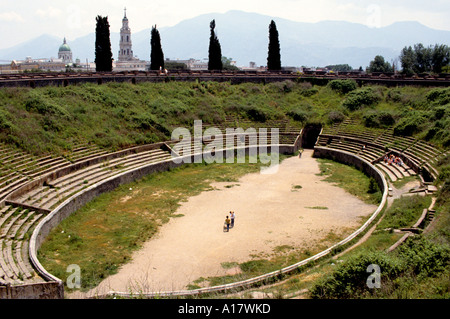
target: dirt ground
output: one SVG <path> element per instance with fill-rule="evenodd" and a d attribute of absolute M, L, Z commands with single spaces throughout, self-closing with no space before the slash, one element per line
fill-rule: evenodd
<path fill-rule="evenodd" d="M 114 275 L 107 278 L 95 289 L 89 292 L 88 295 L 102 294 L 110 291 L 125 292 L 158 292 L 185 289 L 188 284 L 201 277 L 220 276 L 237 272 L 237 268 L 224 268 L 221 263 L 240 263 L 259 257 L 269 257 L 277 247 L 286 245 L 300 249 L 312 248 L 332 232 L 336 234 L 349 233 L 350 229 L 355 229 L 361 225 L 361 216 L 366 217 L 375 211 L 376 206 L 366 204 L 347 193 L 342 189 L 323 181 L 324 177 L 315 175 L 320 173 L 318 162 L 312 156 L 312 150 L 305 150 L 301 159 L 294 157 L 287 159 L 280 164 L 276 174 L 265 174 L 255 173 L 244 176 L 236 183 L 214 183 L 215 189 L 191 198 L 182 204 L 176 213 L 183 215 L 162 226 L 157 236 L 146 243 L 142 249 L 134 254 L 131 262 L 125 265 Z M 225 218 L 232 209 L 236 214 L 235 227 L 228 232 L 222 231 Z"/>

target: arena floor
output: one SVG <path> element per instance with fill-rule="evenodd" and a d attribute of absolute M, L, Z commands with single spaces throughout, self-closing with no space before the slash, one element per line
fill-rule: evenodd
<path fill-rule="evenodd" d="M 249 174 L 241 178 L 238 183 L 214 183 L 215 189 L 191 198 L 182 204 L 176 213 L 184 216 L 171 219 L 169 223 L 162 226 L 157 236 L 146 243 L 142 249 L 134 254 L 131 262 L 123 266 L 118 273 L 105 279 L 97 288 L 89 292 L 88 296 L 105 294 L 110 291 L 143 293 L 181 290 L 200 277 L 221 276 L 239 272 L 239 268 L 223 268 L 222 263 L 240 263 L 254 259 L 269 258 L 278 247 L 286 245 L 300 250 L 313 249 L 318 244 L 323 244 L 325 239 L 330 233 L 348 235 L 362 224 L 362 217 L 367 217 L 376 210 L 377 206 L 366 204 L 342 189 L 324 181 L 322 176 L 316 176 L 320 172 L 318 162 L 312 156 L 313 150 L 305 150 L 301 159 L 297 157 L 288 158 L 281 163 L 276 174 Z M 228 232 L 223 232 L 223 222 L 231 209 L 236 213 L 235 227 Z"/>

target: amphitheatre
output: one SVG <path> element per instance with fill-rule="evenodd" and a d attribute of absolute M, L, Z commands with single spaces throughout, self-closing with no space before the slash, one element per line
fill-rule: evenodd
<path fill-rule="evenodd" d="M 361 126 L 361 119 L 349 113 L 342 119 L 329 123 L 320 123 L 279 116 L 259 118 L 249 111 L 250 119 L 238 113 L 203 122 L 203 129 L 217 127 L 225 133 L 225 128 L 277 128 L 280 135 L 273 141 L 273 133 L 263 142 L 269 153 L 276 152 L 285 156 L 273 174 L 249 173 L 240 177 L 238 181 L 213 181 L 210 189 L 189 198 L 178 206 L 174 215 L 180 216 L 162 224 L 154 238 L 146 241 L 116 273 L 108 276 L 96 287 L 82 291 L 69 292 L 65 282 L 47 270 L 39 259 L 39 250 L 53 230 L 65 220 L 101 195 L 148 176 L 174 170 L 184 164 L 175 163 L 174 159 L 193 159 L 195 152 L 213 155 L 207 146 L 212 136 L 202 136 L 200 150 L 194 148 L 194 140 L 176 140 L 158 135 L 158 141 L 115 148 L 102 146 L 86 140 L 68 141 L 64 152 L 40 154 L 16 146 L 6 138 L 0 143 L 0 298 L 109 298 L 117 296 L 127 298 L 135 296 L 176 298 L 235 292 L 274 282 L 279 278 L 300 272 L 304 267 L 344 252 L 370 234 L 394 199 L 406 193 L 433 197 L 431 206 L 427 207 L 415 222 L 395 232 L 399 236 L 387 247 L 392 251 L 408 238 L 425 232 L 435 221 L 434 204 L 442 186 L 441 170 L 448 159 L 448 145 L 436 145 L 414 134 L 397 134 L 393 124 L 375 128 Z M 379 85 L 393 95 L 396 88 L 420 86 L 427 96 L 442 96 L 448 93 L 443 79 L 428 84 L 407 82 L 390 84 L 387 77 L 381 77 L 381 82 L 343 78 L 324 79 L 318 75 L 305 77 L 279 74 L 271 78 L 238 79 L 236 83 L 226 79 L 192 76 L 191 80 L 179 79 L 183 83 L 191 83 L 192 94 L 219 95 L 219 90 L 242 85 L 243 94 L 264 89 L 244 86 L 250 83 L 280 90 L 275 94 L 290 94 L 298 88 L 306 98 L 315 95 L 331 81 L 351 80 L 359 84 L 355 91 L 363 90 L 365 86 Z M 117 88 L 131 91 L 141 85 L 177 85 L 176 75 L 168 81 L 162 79 L 146 81 L 136 74 L 131 76 L 96 78 L 85 82 L 81 79 L 45 79 L 3 79 L 4 96 L 16 89 L 31 95 L 37 90 L 48 90 L 48 96 L 62 94 L 54 90 L 96 90 L 95 86 Z M 237 265 L 251 260 L 253 255 L 266 256 L 283 247 L 287 249 L 310 249 L 313 253 L 273 271 L 223 284 L 188 287 L 200 278 L 240 275 L 241 271 Z M 325 159 L 355 167 L 376 183 L 381 197 L 376 204 L 364 202 L 336 185 L 325 181 L 318 159 Z M 215 149 L 213 154 L 242 151 L 247 153 L 263 145 L 254 143 L 251 134 L 235 133 L 236 144 L 227 149 Z M 236 211 L 236 225 L 227 233 L 222 231 L 224 217 L 232 210 Z M 385 155 L 392 155 L 402 159 L 403 167 L 384 162 Z M 151 124 L 142 123 L 140 129 L 159 130 L 162 124 L 152 119 Z M 130 188 L 129 196 L 122 197 L 123 202 L 131 201 L 141 195 Z M 186 143 L 189 153 L 175 152 L 177 143 Z M 344 100 L 346 96 L 336 94 L 336 99 Z M 50 105 L 56 109 L 58 104 L 56 99 Z M 2 125 L 5 132 L 13 126 Z M 409 188 L 399 186 L 403 180 Z"/>

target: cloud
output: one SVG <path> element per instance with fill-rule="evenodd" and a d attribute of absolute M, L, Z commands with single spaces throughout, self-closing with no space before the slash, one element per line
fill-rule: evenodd
<path fill-rule="evenodd" d="M 0 21 L 11 22 L 24 22 L 25 20 L 21 15 L 15 12 L 2 12 L 4 13 L 0 13 Z"/>
<path fill-rule="evenodd" d="M 42 18 L 51 18 L 60 17 L 63 12 L 60 9 L 50 6 L 46 9 L 38 9 L 36 12 L 37 15 Z"/>

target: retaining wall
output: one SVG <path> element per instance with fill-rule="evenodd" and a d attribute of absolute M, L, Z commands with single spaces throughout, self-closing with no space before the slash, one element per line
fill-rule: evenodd
<path fill-rule="evenodd" d="M 375 178 L 383 194 L 381 203 L 376 210 L 366 222 L 357 230 L 352 234 L 340 242 L 317 254 L 309 258 L 292 265 L 276 271 L 246 280 L 229 284 L 193 290 L 185 290 L 165 292 L 160 292 L 140 294 L 136 294 L 136 296 L 150 298 L 163 297 L 193 296 L 218 292 L 224 292 L 238 290 L 248 288 L 266 282 L 271 279 L 276 278 L 284 274 L 295 272 L 301 267 L 325 257 L 331 254 L 341 247 L 349 243 L 363 233 L 373 223 L 384 208 L 387 202 L 388 190 L 387 183 L 382 174 L 375 166 L 361 158 L 353 154 L 343 151 L 317 147 L 314 150 L 314 157 L 329 158 L 342 163 L 350 165 L 354 165 L 370 176 Z M 106 295 L 96 297 L 101 298 L 113 296 L 128 297 L 132 297 L 132 294 L 123 292 L 110 292 Z"/>
<path fill-rule="evenodd" d="M 309 76 L 286 73 L 285 72 L 248 74 L 243 73 L 229 74 L 214 73 L 206 74 L 201 72 L 197 73 L 172 73 L 167 76 L 163 75 L 159 75 L 153 72 L 142 72 L 116 73 L 112 72 L 107 74 L 97 73 L 75 73 L 70 75 L 64 74 L 43 74 L 36 74 L 38 75 L 30 74 L 20 77 L 12 77 L 8 79 L 0 79 L 0 87 L 30 87 L 32 88 L 50 86 L 62 86 L 75 85 L 87 83 L 101 84 L 111 82 L 115 82 L 119 83 L 126 82 L 134 84 L 144 82 L 192 81 L 205 81 L 228 82 L 233 84 L 248 83 L 269 83 L 290 80 L 301 82 L 308 82 L 314 85 L 326 85 L 329 81 L 337 79 L 353 79 L 361 86 L 368 84 L 373 84 L 384 85 L 389 87 L 404 86 L 445 87 L 449 85 L 450 80 L 446 78 L 433 79 L 419 78 L 410 78 L 406 79 L 400 78 L 370 77 L 326 76 Z"/>
<path fill-rule="evenodd" d="M 14 286 L 6 285 L 8 286 L 0 286 L 0 299 L 62 299 L 64 296 L 64 288 L 61 282 L 47 282 L 49 283 L 30 284 L 26 285 Z"/>
<path fill-rule="evenodd" d="M 30 240 L 29 253 L 31 261 L 36 270 L 43 278 L 56 285 L 63 286 L 62 281 L 46 271 L 37 258 L 37 250 L 53 228 L 66 218 L 90 201 L 101 194 L 112 190 L 119 186 L 141 178 L 149 174 L 163 171 L 186 164 L 182 162 L 178 164 L 169 159 L 158 163 L 154 163 L 110 178 L 97 184 L 93 185 L 68 199 L 53 211 L 36 227 Z M 329 255 L 338 248 L 348 243 L 365 231 L 370 224 L 375 220 L 386 204 L 388 187 L 381 172 L 368 162 L 350 153 L 342 151 L 316 147 L 314 153 L 314 157 L 330 158 L 336 161 L 357 167 L 369 176 L 374 177 L 383 193 L 382 201 L 377 209 L 365 223 L 355 232 L 340 242 L 314 256 L 295 264 L 274 272 L 243 281 L 225 285 L 194 290 L 163 292 L 143 294 L 145 297 L 168 296 L 190 296 L 215 292 L 221 292 L 248 287 L 294 271 L 310 262 L 314 261 Z M 292 145 L 276 145 L 280 153 L 292 153 L 299 147 Z M 247 156 L 256 146 L 233 149 L 235 155 L 244 149 Z M 183 161 L 194 162 L 195 154 L 180 157 Z M 107 295 L 131 296 L 127 293 L 112 292 Z M 224 159 L 229 150 L 222 150 Z M 272 147 L 268 145 L 268 152 L 272 152 Z"/>
<path fill-rule="evenodd" d="M 146 298 L 163 297 L 192 296 L 217 292 L 224 292 L 244 289 L 266 282 L 271 279 L 276 278 L 284 274 L 295 272 L 301 267 L 330 255 L 365 232 L 368 227 L 374 222 L 384 208 L 387 202 L 388 190 L 387 184 L 381 172 L 374 166 L 370 163 L 360 158 L 353 154 L 343 151 L 316 147 L 314 153 L 314 157 L 329 158 L 342 163 L 355 166 L 376 180 L 383 194 L 381 202 L 376 210 L 364 224 L 356 231 L 340 242 L 317 254 L 309 258 L 292 265 L 276 271 L 246 280 L 229 284 L 193 290 L 185 290 L 166 292 L 160 292 L 139 294 L 139 297 L 148 297 Z M 132 297 L 132 294 L 123 292 L 111 292 L 104 296 L 96 296 L 100 298 L 112 296 Z"/>

